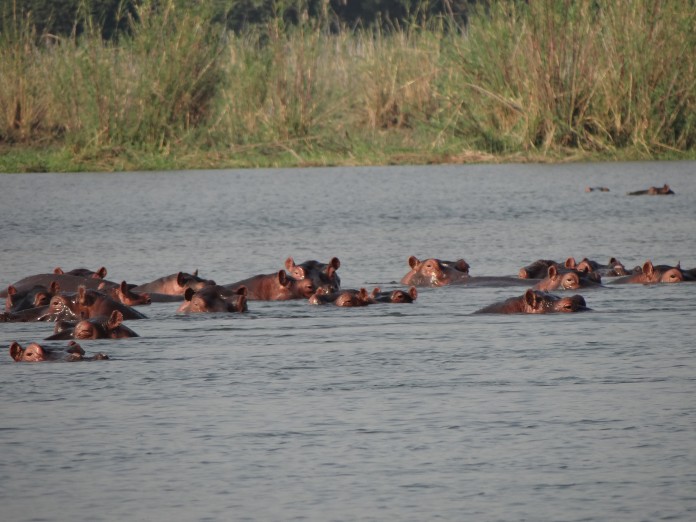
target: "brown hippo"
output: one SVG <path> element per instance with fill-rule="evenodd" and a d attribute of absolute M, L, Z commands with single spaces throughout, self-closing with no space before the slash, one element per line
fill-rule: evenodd
<path fill-rule="evenodd" d="M 65 274 L 82 277 L 92 278 L 99 279 L 105 279 L 107 274 L 107 269 L 103 266 L 96 270 L 98 271 L 94 271 L 84 268 L 77 268 L 66 272 L 61 268 L 57 266 L 52 273 L 61 275 Z"/>
<path fill-rule="evenodd" d="M 680 266 L 660 265 L 656 266 L 649 260 L 644 263 L 640 272 L 615 279 L 612 284 L 646 284 L 669 283 L 677 283 L 685 281 L 685 276 Z"/>
<path fill-rule="evenodd" d="M 71 339 L 118 339 L 123 338 L 138 337 L 138 334 L 129 328 L 122 324 L 124 319 L 122 313 L 115 309 L 109 317 L 103 316 L 97 316 L 75 322 L 57 321 L 54 331 L 54 334 L 46 338 L 46 340 Z"/>
<path fill-rule="evenodd" d="M 76 292 L 79 286 L 83 286 L 89 289 L 103 289 L 118 286 L 118 284 L 113 282 L 97 278 L 77 276 L 68 274 L 38 274 L 24 278 L 10 285 L 19 293 L 25 292 L 37 286 L 41 286 L 50 288 L 53 283 L 57 284 L 62 292 Z M 7 297 L 7 289 L 0 290 L 0 297 Z"/>
<path fill-rule="evenodd" d="M 105 353 L 98 353 L 91 357 L 85 357 L 85 353 L 81 346 L 72 340 L 66 349 L 57 351 L 42 347 L 41 345 L 32 342 L 26 348 L 22 348 L 20 344 L 15 341 L 10 346 L 10 356 L 17 362 L 63 361 L 70 362 L 96 360 L 108 360 L 109 358 Z"/>
<path fill-rule="evenodd" d="M 98 289 L 113 299 L 122 303 L 128 306 L 149 305 L 152 301 L 149 293 L 135 293 L 131 290 L 136 286 L 127 284 L 126 281 L 122 281 L 120 285 L 116 287 L 104 289 Z"/>
<path fill-rule="evenodd" d="M 543 279 L 547 274 L 549 266 L 563 266 L 553 260 L 543 259 L 539 259 L 521 268 L 518 273 L 518 277 L 522 279 Z"/>
<path fill-rule="evenodd" d="M 340 289 L 340 280 L 337 271 L 340 266 L 340 262 L 337 257 L 333 257 L 327 264 L 321 263 L 315 260 L 309 260 L 297 265 L 292 257 L 288 257 L 285 262 L 285 268 L 291 277 L 298 280 L 306 279 L 310 279 L 316 289 L 323 289 L 328 293 L 335 292 Z"/>
<path fill-rule="evenodd" d="M 288 276 L 284 270 L 281 270 L 276 273 L 266 274 L 261 274 L 233 283 L 222 285 L 226 290 L 226 294 L 229 295 L 243 286 L 247 288 L 248 292 L 247 297 L 250 300 L 260 300 L 269 301 L 299 299 L 308 299 L 317 291 L 310 279 L 303 279 L 299 280 Z"/>
<path fill-rule="evenodd" d="M 198 276 L 197 270 L 192 274 L 184 272 L 179 272 L 162 277 L 150 282 L 133 287 L 129 290 L 136 294 L 149 293 L 152 302 L 157 302 L 182 300 L 187 289 L 197 290 L 204 286 L 211 285 L 216 285 L 215 281 L 203 279 Z"/>
<path fill-rule="evenodd" d="M 445 261 L 435 258 L 431 258 L 421 261 L 415 256 L 410 256 L 408 262 L 411 269 L 401 280 L 401 284 L 412 286 L 444 286 L 469 278 L 469 265 L 465 260 L 461 259 L 453 262 L 449 261 Z"/>
<path fill-rule="evenodd" d="M 377 303 L 412 303 L 416 300 L 418 293 L 415 286 L 412 286 L 406 291 L 398 289 L 391 291 L 383 291 L 379 288 L 375 288 L 371 293 L 371 300 Z"/>
<path fill-rule="evenodd" d="M 99 291 L 87 289 L 84 287 L 79 287 L 76 295 L 72 296 L 68 305 L 75 313 L 79 317 L 85 319 L 97 316 L 110 316 L 114 310 L 120 311 L 124 319 L 142 319 L 147 317 L 143 314 L 132 307 L 131 307 L 113 299 L 107 295 Z"/>
<path fill-rule="evenodd" d="M 648 189 L 631 192 L 628 192 L 627 195 L 674 195 L 675 193 L 671 189 L 669 185 L 665 183 L 662 187 L 657 187 L 653 186 Z"/>
<path fill-rule="evenodd" d="M 7 295 L 5 303 L 5 310 L 8 312 L 18 312 L 26 309 L 48 305 L 52 296 L 59 292 L 59 286 L 54 280 L 48 288 L 42 285 L 37 285 L 21 293 L 12 285 L 8 286 L 7 291 Z"/>
<path fill-rule="evenodd" d="M 309 298 L 309 303 L 317 305 L 326 304 L 333 304 L 342 307 L 351 307 L 366 306 L 374 302 L 371 295 L 364 287 L 358 290 L 350 289 L 341 290 L 327 294 L 319 291 Z"/>
<path fill-rule="evenodd" d="M 242 286 L 232 292 L 221 286 L 215 285 L 209 285 L 203 287 L 196 291 L 190 288 L 186 292 L 184 296 L 184 301 L 176 311 L 184 313 L 213 312 L 248 312 L 247 299 L 248 292 L 246 287 Z"/>
<path fill-rule="evenodd" d="M 584 299 L 581 295 L 574 295 L 570 297 L 562 297 L 536 290 L 528 289 L 522 296 L 514 297 L 508 299 L 502 302 L 492 304 L 474 313 L 487 313 L 510 314 L 523 313 L 530 314 L 579 312 L 589 310 Z"/>
<path fill-rule="evenodd" d="M 609 188 L 604 186 L 600 186 L 592 187 L 589 186 L 585 188 L 586 193 L 587 192 L 609 192 L 610 190 Z"/>
<path fill-rule="evenodd" d="M 591 273 L 595 273 L 602 277 L 617 277 L 632 274 L 635 269 L 627 269 L 616 257 L 611 257 L 607 265 L 603 265 L 596 261 L 585 258 L 577 264 L 576 269 L 581 272 Z"/>
<path fill-rule="evenodd" d="M 533 290 L 539 290 L 547 292 L 555 290 L 564 290 L 593 287 L 601 286 L 601 278 L 594 273 L 592 278 L 587 273 L 572 269 L 560 269 L 553 265 L 548 268 L 547 276 L 532 287 Z"/>

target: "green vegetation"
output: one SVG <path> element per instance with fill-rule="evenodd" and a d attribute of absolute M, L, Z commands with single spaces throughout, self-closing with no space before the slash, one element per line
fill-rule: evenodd
<path fill-rule="evenodd" d="M 527 3 L 512 0 L 488 2 L 485 10 L 469 12 L 466 27 L 451 17 L 413 17 L 410 22 L 369 28 L 339 26 L 327 11 L 315 17 L 302 17 L 302 2 L 295 3 L 298 23 L 291 24 L 282 15 L 235 32 L 216 22 L 220 13 L 203 9 L 182 9 L 172 0 L 146 2 L 114 19 L 128 25 L 116 38 L 104 39 L 103 27 L 87 16 L 82 20 L 83 33 L 61 36 L 38 31 L 30 13 L 6 12 L 0 39 L 0 172 L 87 170 L 114 170 L 488 161 L 552 161 L 600 159 L 696 158 L 696 12 L 691 2 L 644 0 L 599 3 L 545 0 Z"/>

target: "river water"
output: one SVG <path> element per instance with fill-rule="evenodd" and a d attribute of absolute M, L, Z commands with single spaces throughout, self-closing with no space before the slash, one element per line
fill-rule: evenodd
<path fill-rule="evenodd" d="M 140 338 L 81 342 L 87 352 L 107 351 L 109 362 L 14 364 L 7 351 L 10 343 L 40 341 L 53 331 L 48 323 L 0 323 L 0 518 L 4 521 L 110 521 L 317 520 L 644 521 L 696 520 L 696 283 L 679 285 L 615 286 L 583 292 L 591 313 L 541 316 L 470 315 L 480 307 L 524 292 L 525 286 L 494 288 L 461 286 L 421 290 L 416 303 L 350 309 L 311 306 L 304 301 L 249 303 L 249 314 L 182 316 L 173 302 L 140 307 L 149 319 L 128 322 Z M 538 258 L 588 257 L 603 262 L 616 255 L 628 268 L 650 260 L 696 268 L 696 162 L 549 164 L 169 172 L 0 175 L 0 286 L 62 266 L 66 268 L 107 266 L 109 280 L 142 283 L 183 269 L 225 283 L 281 269 L 288 255 L 298 260 L 340 258 L 343 288 L 395 288 L 408 269 L 408 256 L 468 260 L 472 275 L 516 275 L 519 268 Z M 676 192 L 672 197 L 628 197 L 625 192 L 668 182 Z M 608 185 L 610 193 L 585 193 L 587 185 Z"/>

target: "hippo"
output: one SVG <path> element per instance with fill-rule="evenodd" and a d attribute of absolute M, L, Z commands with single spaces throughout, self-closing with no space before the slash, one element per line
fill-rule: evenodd
<path fill-rule="evenodd" d="M 315 289 L 323 289 L 328 293 L 337 292 L 340 288 L 340 280 L 337 271 L 340 266 L 340 262 L 338 258 L 334 257 L 326 264 L 320 262 L 315 260 L 309 260 L 297 265 L 292 257 L 288 257 L 285 262 L 285 268 L 290 276 L 295 279 L 300 280 L 307 278 L 311 280 Z"/>
<path fill-rule="evenodd" d="M 204 286 L 217 284 L 212 280 L 207 280 L 199 277 L 197 269 L 193 274 L 183 272 L 179 272 L 162 277 L 148 283 L 135 286 L 130 289 L 132 292 L 137 294 L 148 293 L 152 302 L 178 301 L 182 300 L 187 289 L 191 288 L 195 291 Z"/>
<path fill-rule="evenodd" d="M 109 317 L 114 310 L 120 311 L 124 319 L 142 319 L 147 317 L 134 308 L 113 299 L 107 295 L 99 291 L 87 289 L 84 287 L 79 287 L 77 293 L 70 299 L 70 303 L 66 305 L 73 310 L 78 317 L 85 319 L 101 315 Z"/>
<path fill-rule="evenodd" d="M 92 271 L 88 269 L 84 268 L 78 268 L 65 272 L 62 268 L 58 267 L 54 268 L 53 273 L 62 275 L 65 274 L 82 277 L 100 279 L 105 279 L 107 274 L 107 269 L 102 266 L 96 271 Z"/>
<path fill-rule="evenodd" d="M 364 288 L 360 288 L 359 290 L 347 289 L 337 291 L 328 294 L 320 291 L 316 293 L 309 298 L 309 303 L 317 305 L 326 304 L 333 304 L 342 307 L 351 307 L 366 306 L 375 302 L 371 294 Z"/>
<path fill-rule="evenodd" d="M 609 188 L 604 186 L 600 186 L 592 187 L 589 186 L 585 188 L 585 192 L 609 192 L 610 190 Z"/>
<path fill-rule="evenodd" d="M 149 293 L 135 293 L 131 290 L 136 285 L 130 285 L 123 280 L 120 285 L 109 289 L 105 289 L 104 293 L 113 299 L 122 303 L 128 306 L 150 305 L 152 301 Z"/>
<path fill-rule="evenodd" d="M 643 265 L 640 272 L 618 278 L 612 281 L 613 284 L 646 284 L 669 283 L 676 283 L 683 282 L 686 278 L 680 266 L 660 265 L 655 266 L 649 259 Z"/>
<path fill-rule="evenodd" d="M 543 259 L 539 259 L 521 268 L 518 273 L 518 277 L 522 279 L 543 279 L 547 274 L 549 266 L 560 266 L 559 263 L 553 260 Z"/>
<path fill-rule="evenodd" d="M 657 187 L 653 186 L 648 189 L 630 192 L 627 193 L 627 195 L 674 195 L 675 193 L 666 182 L 662 187 Z"/>
<path fill-rule="evenodd" d="M 593 287 L 601 286 L 601 277 L 594 273 L 590 274 L 573 269 L 560 269 L 553 265 L 548 268 L 547 276 L 532 287 L 533 290 L 539 290 L 547 292 L 555 290 L 564 290 Z"/>
<path fill-rule="evenodd" d="M 445 261 L 435 258 L 431 258 L 421 261 L 415 256 L 409 256 L 408 263 L 411 269 L 401 280 L 401 284 L 412 286 L 443 286 L 467 279 L 469 278 L 469 272 L 470 266 L 465 260 L 461 259 L 453 262 L 449 261 Z"/>
<path fill-rule="evenodd" d="M 21 293 L 12 285 L 8 286 L 7 291 L 7 295 L 5 303 L 5 310 L 8 312 L 17 312 L 31 308 L 48 305 L 52 296 L 59 292 L 59 286 L 54 280 L 48 288 L 42 285 L 37 285 Z"/>
<path fill-rule="evenodd" d="M 98 353 L 90 357 L 85 357 L 85 352 L 78 343 L 71 341 L 66 349 L 58 351 L 43 347 L 36 343 L 32 342 L 26 348 L 22 348 L 20 344 L 15 341 L 10 346 L 10 356 L 17 362 L 63 361 L 68 362 L 84 361 L 105 360 L 109 359 L 108 355 L 102 353 Z"/>
<path fill-rule="evenodd" d="M 514 297 L 508 299 L 502 302 L 492 304 L 479 310 L 475 313 L 515 314 L 520 313 L 530 314 L 579 312 L 589 310 L 584 299 L 581 295 L 574 295 L 570 297 L 562 297 L 536 290 L 528 289 L 522 296 Z"/>
<path fill-rule="evenodd" d="M 77 305 L 73 302 L 74 294 L 55 294 L 51 299 L 48 305 L 35 307 L 30 308 L 16 312 L 5 312 L 0 315 L 0 322 L 25 322 L 46 321 L 50 322 L 61 321 L 75 321 L 81 318 Z"/>
<path fill-rule="evenodd" d="M 57 321 L 54 331 L 54 334 L 46 338 L 46 340 L 72 339 L 117 339 L 135 337 L 139 335 L 123 324 L 123 316 L 120 311 L 114 310 L 110 316 L 97 316 L 75 322 Z"/>
<path fill-rule="evenodd" d="M 406 291 L 399 289 L 391 291 L 381 291 L 380 288 L 376 288 L 372 291 L 370 296 L 373 302 L 380 303 L 412 303 L 416 300 L 418 293 L 415 286 L 412 286 Z"/>
<path fill-rule="evenodd" d="M 232 312 L 248 312 L 247 299 L 248 290 L 244 285 L 231 292 L 223 287 L 216 285 L 207 285 L 195 291 L 191 288 L 187 289 L 183 299 L 185 299 L 176 312 L 188 313 L 209 312 Z"/>
<path fill-rule="evenodd" d="M 89 289 L 99 289 L 104 290 L 119 285 L 116 283 L 97 278 L 76 276 L 68 274 L 38 274 L 24 278 L 10 285 L 14 287 L 18 293 L 26 292 L 38 285 L 50 288 L 53 283 L 57 284 L 62 292 L 76 292 L 79 286 L 83 286 Z M 7 297 L 7 289 L 0 290 L 0 297 Z"/>
<path fill-rule="evenodd" d="M 260 300 L 269 301 L 299 299 L 307 299 L 313 295 L 316 291 L 311 279 L 301 279 L 299 280 L 289 276 L 283 269 L 277 272 L 269 274 L 261 274 L 233 283 L 222 285 L 226 290 L 226 295 L 230 295 L 243 286 L 247 288 L 248 292 L 247 298 L 250 300 Z"/>

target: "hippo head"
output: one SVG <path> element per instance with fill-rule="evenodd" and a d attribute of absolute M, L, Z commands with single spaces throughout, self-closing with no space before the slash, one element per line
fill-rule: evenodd
<path fill-rule="evenodd" d="M 675 267 L 665 266 L 654 266 L 650 260 L 647 260 L 642 267 L 642 272 L 647 283 L 678 283 L 684 281 L 684 276 L 679 263 Z"/>
<path fill-rule="evenodd" d="M 358 291 L 344 291 L 340 293 L 334 302 L 335 306 L 348 307 L 367 306 L 370 301 L 370 295 L 365 288 L 362 288 Z"/>
<path fill-rule="evenodd" d="M 415 256 L 410 256 L 408 260 L 411 271 L 401 281 L 403 284 L 418 285 L 441 286 L 450 284 L 454 281 L 468 277 L 469 269 L 469 265 L 462 259 L 454 262 L 444 261 L 435 258 L 431 258 L 421 261 Z"/>
<path fill-rule="evenodd" d="M 296 280 L 311 279 L 314 285 L 317 290 L 321 289 L 328 293 L 337 292 L 340 287 L 340 280 L 337 271 L 340 266 L 340 261 L 337 257 L 333 257 L 327 264 L 322 263 L 315 260 L 308 260 L 301 264 L 297 265 L 292 257 L 288 257 L 285 262 L 285 267 L 289 275 Z"/>
<path fill-rule="evenodd" d="M 84 319 L 78 322 L 74 328 L 74 339 L 100 339 L 113 337 L 112 332 L 116 331 L 123 321 L 123 315 L 119 310 L 114 310 L 108 318 L 101 317 L 97 317 L 90 319 Z"/>
<path fill-rule="evenodd" d="M 10 354 L 13 359 L 18 362 L 39 362 L 47 359 L 47 354 L 43 347 L 36 343 L 30 343 L 24 350 L 15 340 L 10 347 Z"/>
<path fill-rule="evenodd" d="M 130 285 L 125 282 L 127 281 L 122 281 L 118 287 L 115 287 L 109 291 L 103 284 L 98 287 L 98 290 L 107 292 L 114 299 L 128 306 L 144 305 L 151 304 L 151 296 L 147 293 L 134 293 L 131 289 L 136 285 Z"/>
<path fill-rule="evenodd" d="M 182 272 L 178 272 L 176 279 L 178 286 L 183 289 L 187 288 L 191 288 L 195 291 L 205 286 L 211 286 L 217 284 L 212 280 L 208 280 L 198 277 L 198 272 L 197 270 L 192 274 Z"/>
<path fill-rule="evenodd" d="M 544 292 L 528 289 L 524 296 L 525 313 L 550 313 L 554 312 L 567 313 L 584 311 L 588 310 L 586 303 L 583 297 L 579 295 L 574 295 L 570 297 L 560 297 Z"/>

